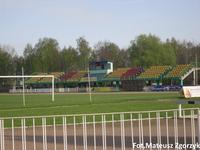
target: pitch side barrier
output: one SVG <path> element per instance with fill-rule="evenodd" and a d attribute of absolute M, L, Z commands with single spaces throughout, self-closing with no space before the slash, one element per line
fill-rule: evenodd
<path fill-rule="evenodd" d="M 100 149 L 107 150 L 114 150 L 118 149 L 125 150 L 134 149 L 132 150 L 147 149 L 178 149 L 188 149 L 192 148 L 197 150 L 200 142 L 200 110 L 195 108 L 190 109 L 182 109 L 182 118 L 178 118 L 178 109 L 170 110 L 149 111 L 127 112 L 105 113 L 87 114 L 65 115 L 40 116 L 24 117 L 14 117 L 0 118 L 0 150 L 45 150 L 49 149 L 60 150 L 77 150 L 81 149 L 86 150 L 96 150 Z"/>

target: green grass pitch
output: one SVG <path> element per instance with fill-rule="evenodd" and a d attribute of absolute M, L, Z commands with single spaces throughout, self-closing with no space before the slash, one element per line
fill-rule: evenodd
<path fill-rule="evenodd" d="M 124 92 L 120 93 L 98 93 L 92 94 L 92 103 L 90 103 L 88 94 L 56 94 L 54 103 L 51 100 L 51 95 L 45 94 L 34 94 L 26 95 L 26 106 L 23 108 L 22 95 L 2 94 L 0 96 L 0 117 L 4 117 L 27 116 L 50 115 L 73 114 L 93 113 L 110 112 L 117 112 L 140 111 L 154 110 L 169 109 L 174 109 L 178 108 L 178 104 L 176 104 L 176 100 L 180 99 L 184 99 L 178 92 L 144 93 L 145 92 L 139 93 Z M 200 105 L 183 105 L 183 107 L 199 107 Z"/>

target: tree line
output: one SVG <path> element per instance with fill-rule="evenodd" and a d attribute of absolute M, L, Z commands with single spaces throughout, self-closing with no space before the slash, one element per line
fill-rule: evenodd
<path fill-rule="evenodd" d="M 69 46 L 69 47 L 60 48 L 59 44 L 57 40 L 52 38 L 41 38 L 34 46 L 30 44 L 26 45 L 22 56 L 18 56 L 14 50 L 8 46 L 0 46 L 0 75 L 14 75 L 21 74 L 21 68 L 23 65 L 26 74 L 31 74 L 35 72 L 50 72 L 63 71 L 61 72 L 76 70 L 86 70 L 89 61 L 94 61 L 107 60 L 113 62 L 114 68 L 125 67 L 137 67 L 141 66 L 145 68 L 154 65 L 167 65 L 186 64 L 195 62 L 195 55 L 199 56 L 198 61 L 200 60 L 200 44 L 195 44 L 191 42 L 187 41 L 179 41 L 174 38 L 168 39 L 166 41 L 162 41 L 159 37 L 151 34 L 147 35 L 143 34 L 138 36 L 130 42 L 129 48 L 121 48 L 115 43 L 108 41 L 101 41 L 91 47 L 88 41 L 83 37 L 79 37 L 76 41 L 76 47 Z"/>

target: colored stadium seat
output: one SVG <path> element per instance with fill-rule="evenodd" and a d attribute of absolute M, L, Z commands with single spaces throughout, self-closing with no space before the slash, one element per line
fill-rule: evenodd
<path fill-rule="evenodd" d="M 82 77 L 83 77 L 88 73 L 85 71 L 79 71 L 74 74 L 69 78 L 68 79 L 67 81 L 70 82 L 79 82 L 80 81 Z"/>
<path fill-rule="evenodd" d="M 122 74 L 121 79 L 132 79 L 137 78 L 135 77 L 139 75 L 145 70 L 143 68 L 139 67 L 137 68 L 132 68 L 128 70 L 124 73 Z"/>
<path fill-rule="evenodd" d="M 60 80 L 63 82 L 65 82 L 71 78 L 73 77 L 71 76 L 73 76 L 78 72 L 76 71 L 69 71 L 71 72 L 66 72 L 61 76 Z"/>
<path fill-rule="evenodd" d="M 62 72 L 53 72 L 48 75 L 54 75 L 55 79 L 55 81 L 60 81 L 60 77 L 65 73 Z M 51 83 L 52 82 L 52 78 L 41 78 L 43 79 L 39 80 L 39 83 Z"/>
<path fill-rule="evenodd" d="M 127 70 L 131 69 L 129 68 L 118 68 L 118 69 L 113 71 L 112 73 L 108 74 L 109 75 L 105 77 L 105 80 L 112 80 L 115 79 L 113 80 L 118 79 L 119 80 L 122 76 L 123 74 L 127 72 Z"/>
<path fill-rule="evenodd" d="M 178 65 L 173 68 L 167 75 L 166 77 L 169 78 L 180 78 L 181 77 L 186 73 L 192 68 L 192 65 L 190 64 L 184 64 L 182 65 Z"/>
<path fill-rule="evenodd" d="M 30 78 L 26 80 L 25 79 L 25 83 L 29 84 L 33 83 L 37 83 L 41 81 L 43 78 L 39 77 L 40 78 Z M 31 75 L 47 75 L 47 73 L 34 73 Z"/>
<path fill-rule="evenodd" d="M 171 68 L 170 66 L 153 66 L 151 67 L 144 72 L 140 74 L 142 75 L 138 76 L 138 79 L 145 79 L 143 80 L 148 79 L 146 80 L 151 79 L 155 79 L 155 80 L 160 78 L 164 76 Z"/>

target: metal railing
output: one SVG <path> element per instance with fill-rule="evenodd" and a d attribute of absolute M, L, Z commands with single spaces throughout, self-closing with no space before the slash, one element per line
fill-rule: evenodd
<path fill-rule="evenodd" d="M 183 150 L 189 149 L 186 146 L 194 145 L 200 143 L 200 113 L 199 109 L 191 108 L 193 109 L 183 109 L 181 119 L 178 114 L 179 110 L 142 111 L 140 112 L 125 112 L 107 113 L 87 114 L 65 115 L 43 116 L 21 117 L 14 117 L 0 118 L 0 150 L 48 150 L 50 149 L 55 150 L 77 150 L 81 149 L 88 150 L 96 150 L 100 149 L 107 150 L 115 150 L 119 149 L 123 150 L 130 149 L 169 149 L 180 149 L 181 145 Z M 198 147 L 194 147 L 196 150 Z"/>

